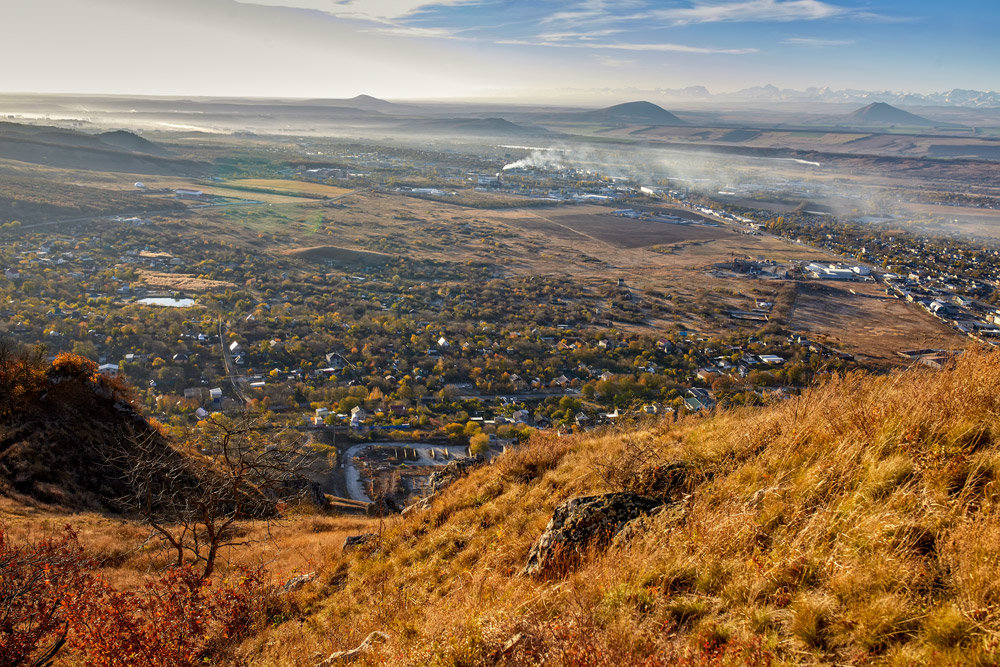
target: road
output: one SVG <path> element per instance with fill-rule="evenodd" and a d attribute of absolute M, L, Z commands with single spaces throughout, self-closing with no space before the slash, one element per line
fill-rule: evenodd
<path fill-rule="evenodd" d="M 468 456 L 468 446 L 461 446 L 403 442 L 374 442 L 356 444 L 349 448 L 343 456 L 343 472 L 345 484 L 350 499 L 363 502 L 372 502 L 367 493 L 366 486 L 361 476 L 361 472 L 355 464 L 354 459 L 367 449 L 380 446 L 387 447 L 403 447 L 415 450 L 420 457 L 416 460 L 411 462 L 412 465 L 433 466 L 443 466 L 452 460 Z M 431 450 L 447 452 L 448 458 L 434 459 L 430 455 Z"/>
<path fill-rule="evenodd" d="M 233 389 L 235 395 L 245 404 L 249 403 L 249 399 L 245 393 L 242 386 L 242 379 L 235 367 L 230 350 L 226 343 L 227 338 L 225 333 L 228 329 L 228 323 L 224 324 L 221 314 L 218 321 L 220 345 L 225 371 Z"/>

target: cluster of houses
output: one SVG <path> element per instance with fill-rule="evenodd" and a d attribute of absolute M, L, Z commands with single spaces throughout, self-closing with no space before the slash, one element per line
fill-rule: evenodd
<path fill-rule="evenodd" d="M 807 276 L 820 280 L 833 280 L 860 281 L 871 280 L 871 271 L 869 267 L 861 265 L 850 265 L 840 262 L 832 263 L 810 262 L 803 269 Z"/>
<path fill-rule="evenodd" d="M 1000 308 L 970 297 L 955 293 L 945 287 L 925 284 L 917 274 L 904 277 L 893 274 L 886 274 L 882 276 L 886 286 L 886 293 L 916 304 L 957 331 L 983 343 L 995 346 L 1000 345 Z"/>

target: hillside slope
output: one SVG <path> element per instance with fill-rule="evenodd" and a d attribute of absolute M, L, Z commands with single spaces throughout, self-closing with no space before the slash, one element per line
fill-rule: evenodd
<path fill-rule="evenodd" d="M 198 175 L 208 171 L 208 165 L 188 160 L 166 157 L 166 150 L 131 133 L 113 132 L 95 135 L 60 128 L 0 122 L 0 158 L 60 168 L 96 170 L 140 174 Z"/>
<path fill-rule="evenodd" d="M 22 501 L 56 505 L 73 509 L 118 509 L 118 500 L 129 491 L 120 462 L 121 444 L 131 437 L 149 442 L 150 451 L 174 453 L 167 441 L 152 424 L 135 409 L 130 400 L 132 390 L 123 382 L 98 373 L 96 363 L 74 355 L 60 353 L 51 364 L 46 364 L 39 353 L 17 353 L 0 343 L 0 494 Z"/>
<path fill-rule="evenodd" d="M 377 525 L 373 539 L 343 556 L 332 556 L 326 574 L 312 590 L 306 618 L 276 626 L 242 647 L 246 655 L 267 664 L 300 665 L 304 654 L 316 657 L 359 646 L 373 630 L 386 633 L 385 642 L 369 641 L 359 661 L 364 664 L 854 664 L 879 661 L 912 664 L 996 663 L 1000 656 L 1000 453 L 996 417 L 1000 409 L 1000 356 L 968 352 L 952 371 L 917 369 L 876 377 L 859 373 L 829 380 L 799 397 L 765 408 L 651 424 L 634 430 L 563 437 L 543 436 L 458 480 L 435 497 L 429 507 Z M 530 550 L 557 506 L 574 497 L 614 491 L 635 492 L 667 503 L 617 536 L 608 547 L 584 549 L 582 561 L 539 578 L 521 575 Z"/>

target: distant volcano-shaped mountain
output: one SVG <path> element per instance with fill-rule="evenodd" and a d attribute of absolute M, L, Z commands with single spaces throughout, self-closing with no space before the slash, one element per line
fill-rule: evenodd
<path fill-rule="evenodd" d="M 935 126 L 934 122 L 923 117 L 907 112 L 888 104 L 881 102 L 876 102 L 855 111 L 847 116 L 848 122 L 852 124 L 867 125 L 879 125 L 883 126 L 890 125 L 913 126 Z"/>
<path fill-rule="evenodd" d="M 394 103 L 365 94 L 361 94 L 347 100 L 342 100 L 349 106 L 367 111 L 376 111 L 382 113 L 390 113 L 401 110 L 406 110 L 408 106 Z"/>
<path fill-rule="evenodd" d="M 620 104 L 603 109 L 576 114 L 577 119 L 595 122 L 632 125 L 640 124 L 645 125 L 686 125 L 687 123 L 672 113 L 655 104 L 645 101 L 637 101 Z"/>

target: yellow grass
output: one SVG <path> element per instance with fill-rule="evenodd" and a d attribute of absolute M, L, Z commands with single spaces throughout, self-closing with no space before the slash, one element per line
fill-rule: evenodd
<path fill-rule="evenodd" d="M 0 523 L 13 543 L 33 542 L 58 536 L 68 525 L 76 531 L 87 556 L 95 559 L 103 578 L 111 584 L 121 587 L 136 587 L 157 576 L 170 564 L 173 556 L 143 523 L 129 519 L 105 516 L 94 512 L 66 512 L 55 509 L 26 507 L 5 499 L 0 499 Z M 250 546 L 229 548 L 221 555 L 219 572 L 223 575 L 234 566 L 263 566 L 273 581 L 280 583 L 298 574 L 313 572 L 328 561 L 331 552 L 339 553 L 347 536 L 368 530 L 371 523 L 370 519 L 305 514 L 269 525 L 248 525 L 244 527 Z"/>
<path fill-rule="evenodd" d="M 994 664 L 1000 657 L 1000 514 L 1000 449 L 995 442 L 1000 401 L 1000 356 L 969 354 L 953 371 L 916 370 L 875 377 L 860 374 L 834 379 L 799 398 L 760 410 L 733 411 L 710 418 L 658 424 L 631 431 L 539 440 L 454 484 L 426 512 L 387 522 L 378 545 L 343 557 L 333 551 L 306 622 L 283 623 L 244 645 L 243 655 L 261 664 L 291 665 L 359 644 L 373 629 L 386 632 L 391 640 L 365 654 L 362 664 L 632 664 L 793 663 Z M 686 461 L 696 473 L 691 495 L 649 521 L 636 538 L 590 556 L 578 570 L 545 581 L 518 575 L 530 547 L 559 503 L 578 495 L 634 487 L 643 467 L 630 464 L 637 450 L 653 455 L 651 462 Z"/>
<path fill-rule="evenodd" d="M 971 352 L 952 370 L 911 369 L 877 377 L 859 373 L 829 380 L 796 398 L 767 407 L 561 438 L 544 434 L 451 485 L 424 511 L 387 520 L 301 515 L 269 532 L 249 526 L 255 546 L 225 553 L 220 574 L 234 564 L 264 564 L 278 583 L 300 572 L 318 571 L 318 579 L 293 595 L 292 616 L 278 616 L 225 659 L 263 665 L 314 664 L 333 651 L 356 647 L 375 629 L 387 633 L 389 640 L 365 653 L 360 664 L 443 665 L 512 664 L 996 664 L 1000 655 L 1000 451 L 996 422 L 1000 409 L 1000 355 Z M 649 471 L 670 461 L 687 463 L 688 483 L 666 511 L 647 519 L 632 538 L 589 553 L 578 567 L 541 580 L 520 575 L 526 556 L 557 505 L 576 496 L 619 490 L 651 492 Z M 161 570 L 169 560 L 139 523 L 89 513 L 69 514 L 2 502 L 0 517 L 14 540 L 38 539 L 69 523 L 77 529 L 88 553 L 101 561 L 106 579 L 120 586 L 138 586 Z M 375 531 L 377 540 L 342 555 L 346 535 Z"/>

